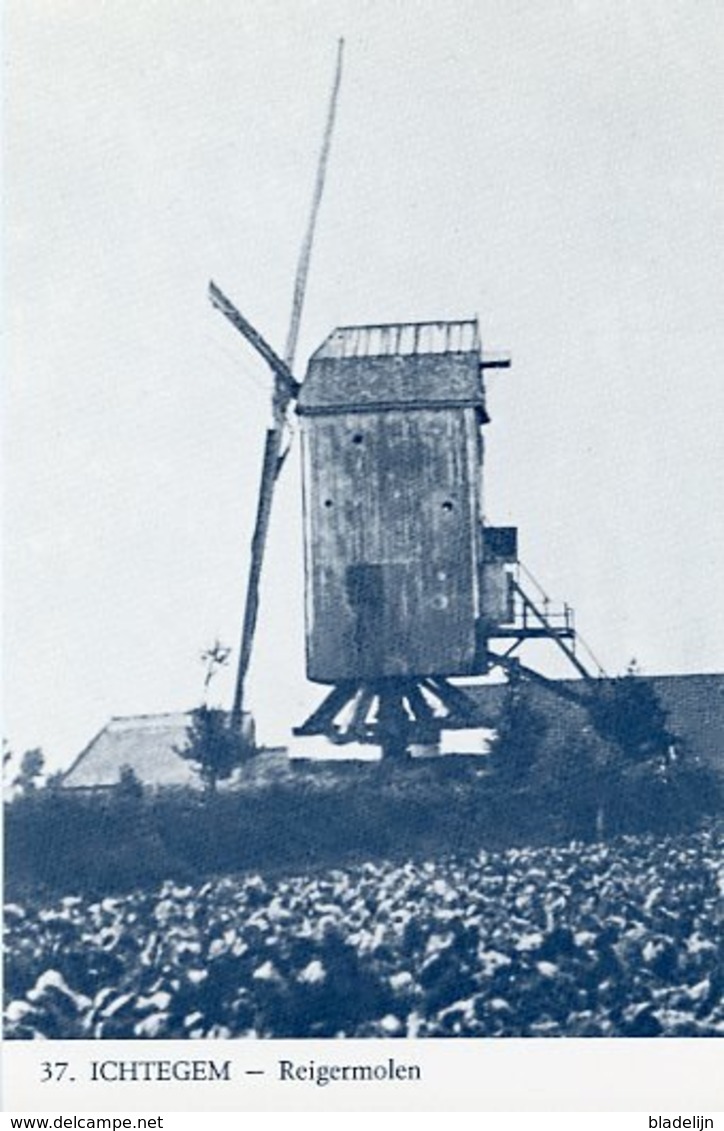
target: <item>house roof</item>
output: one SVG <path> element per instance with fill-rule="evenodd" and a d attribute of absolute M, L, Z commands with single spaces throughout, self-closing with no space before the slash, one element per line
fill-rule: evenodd
<path fill-rule="evenodd" d="M 200 785 L 199 778 L 192 764 L 177 753 L 175 747 L 183 747 L 190 718 L 189 713 L 178 712 L 172 713 L 112 718 L 78 756 L 63 778 L 63 786 L 67 788 L 97 787 L 117 784 L 123 767 L 130 767 L 142 782 L 161 786 Z"/>
<path fill-rule="evenodd" d="M 685 742 L 688 749 L 707 763 L 724 772 L 724 673 L 707 673 L 700 674 L 643 676 L 652 685 L 668 717 L 667 722 L 672 732 Z M 536 703 L 545 714 L 549 725 L 562 730 L 580 710 L 576 705 L 559 698 L 556 694 L 537 684 L 530 684 L 530 689 Z M 476 702 L 480 710 L 481 724 L 494 727 L 504 700 L 505 684 L 467 686 L 466 691 Z M 566 688 L 582 690 L 584 681 L 578 679 L 560 681 Z"/>

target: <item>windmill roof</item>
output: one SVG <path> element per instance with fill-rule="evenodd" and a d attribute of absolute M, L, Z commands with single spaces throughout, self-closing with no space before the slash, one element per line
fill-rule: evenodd
<path fill-rule="evenodd" d="M 313 355 L 314 359 L 343 359 L 360 357 L 403 356 L 456 353 L 480 353 L 479 333 L 477 319 L 453 321 L 393 323 L 337 327 Z"/>
<path fill-rule="evenodd" d="M 485 406 L 478 325 L 476 320 L 448 322 L 402 323 L 341 327 L 334 330 L 311 357 L 299 395 L 297 409 L 300 415 L 331 414 L 392 409 L 474 407 L 484 411 Z"/>

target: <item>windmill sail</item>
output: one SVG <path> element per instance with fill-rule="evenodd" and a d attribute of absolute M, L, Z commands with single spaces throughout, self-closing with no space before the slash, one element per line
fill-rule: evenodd
<path fill-rule="evenodd" d="M 244 611 L 239 661 L 231 721 L 240 728 L 244 710 L 245 683 L 251 657 L 258 614 L 260 581 L 271 513 L 275 484 L 288 450 L 283 450 L 284 432 L 289 406 L 296 396 L 299 387 L 292 373 L 318 216 L 323 193 L 342 74 L 343 42 L 339 39 L 336 66 L 309 217 L 297 266 L 290 320 L 283 361 L 213 282 L 209 285 L 209 295 L 214 306 L 222 312 L 264 358 L 274 374 L 273 423 L 266 435 Z"/>

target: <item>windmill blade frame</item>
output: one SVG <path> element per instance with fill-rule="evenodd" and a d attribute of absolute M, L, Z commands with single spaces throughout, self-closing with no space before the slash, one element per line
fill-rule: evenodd
<path fill-rule="evenodd" d="M 222 313 L 266 362 L 274 374 L 275 380 L 280 383 L 279 392 L 283 392 L 288 402 L 296 398 L 301 385 L 294 378 L 287 363 L 283 361 L 265 339 L 245 317 L 217 285 L 212 279 L 207 287 L 211 304 Z"/>

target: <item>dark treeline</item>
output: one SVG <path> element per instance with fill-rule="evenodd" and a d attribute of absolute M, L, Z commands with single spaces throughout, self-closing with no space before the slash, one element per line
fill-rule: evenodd
<path fill-rule="evenodd" d="M 364 860 L 433 856 L 490 847 L 607 839 L 621 833 L 652 832 L 665 835 L 696 827 L 704 815 L 718 811 L 720 800 L 715 776 L 697 765 L 667 772 L 633 764 L 623 773 L 602 773 L 564 756 L 531 772 L 523 785 L 480 766 L 486 759 L 448 757 L 400 764 L 304 764 L 243 789 L 213 793 L 191 790 L 144 790 L 128 774 L 116 788 L 83 792 L 53 788 L 37 789 L 17 797 L 5 809 L 6 895 L 38 887 L 57 893 L 104 893 L 131 889 L 171 878 L 190 882 L 213 874 L 247 870 L 321 867 Z"/>
<path fill-rule="evenodd" d="M 178 753 L 196 763 L 203 789 L 146 790 L 130 770 L 122 771 L 117 787 L 88 791 L 66 790 L 57 778 L 38 788 L 36 757 L 5 814 L 6 892 L 41 887 L 53 893 L 124 891 L 170 879 L 193 882 L 208 876 L 246 870 L 324 867 L 369 860 L 418 858 L 490 848 L 607 840 L 620 834 L 652 833 L 664 836 L 696 828 L 706 816 L 721 811 L 722 779 L 673 733 L 653 687 L 632 664 L 625 676 L 599 683 L 589 697 L 585 713 L 544 715 L 524 680 L 511 679 L 488 757 L 450 757 L 369 763 L 287 762 L 252 755 L 229 729 L 224 713 L 203 708 L 192 714 L 186 744 Z M 237 787 L 218 789 L 238 769 Z"/>

